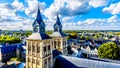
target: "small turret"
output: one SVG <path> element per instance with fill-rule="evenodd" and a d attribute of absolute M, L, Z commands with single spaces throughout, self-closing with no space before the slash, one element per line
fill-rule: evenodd
<path fill-rule="evenodd" d="M 57 14 L 56 22 L 53 27 L 54 29 L 54 33 L 50 35 L 52 36 L 50 37 L 62 37 L 66 36 L 62 31 L 62 25 L 60 21 L 59 16 Z"/>
<path fill-rule="evenodd" d="M 62 25 L 60 21 L 59 16 L 57 14 L 57 19 L 55 24 L 54 25 L 54 32 L 62 32 Z"/>
<path fill-rule="evenodd" d="M 38 5 L 38 10 L 36 19 L 32 25 L 33 27 L 33 32 L 38 33 L 36 32 L 41 33 L 45 33 L 45 23 L 44 23 L 42 18 L 41 15 L 40 10 Z"/>

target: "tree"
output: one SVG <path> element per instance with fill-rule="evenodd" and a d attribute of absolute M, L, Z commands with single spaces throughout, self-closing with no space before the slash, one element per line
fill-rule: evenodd
<path fill-rule="evenodd" d="M 7 43 L 13 44 L 18 43 L 22 42 L 21 41 L 21 39 L 15 36 L 14 36 L 2 35 L 4 36 L 0 36 L 0 44 Z"/>
<path fill-rule="evenodd" d="M 119 59 L 120 53 L 120 48 L 113 42 L 109 42 L 102 44 L 98 49 L 98 57 L 100 58 L 104 58 L 115 59 Z"/>
<path fill-rule="evenodd" d="M 72 32 L 71 34 L 70 32 L 70 38 L 72 38 L 76 39 L 77 37 L 77 33 L 76 32 Z"/>

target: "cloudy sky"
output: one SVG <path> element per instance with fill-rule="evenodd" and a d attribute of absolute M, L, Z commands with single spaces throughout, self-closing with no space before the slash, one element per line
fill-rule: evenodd
<path fill-rule="evenodd" d="M 37 11 L 38 3 L 39 3 L 41 11 L 42 17 L 46 25 L 46 29 L 48 30 L 52 30 L 53 29 L 53 25 L 56 21 L 56 14 L 58 13 L 60 17 L 61 21 L 61 22 L 63 25 L 63 29 L 66 30 L 102 30 L 120 30 L 120 1 L 118 0 L 0 0 L 0 29 L 5 30 L 21 30 L 19 29 L 28 30 L 32 30 L 32 24 L 35 19 Z"/>

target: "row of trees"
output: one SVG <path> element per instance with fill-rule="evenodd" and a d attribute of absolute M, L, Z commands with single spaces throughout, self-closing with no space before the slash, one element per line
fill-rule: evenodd
<path fill-rule="evenodd" d="M 15 36 L 2 35 L 1 37 L 0 35 L 0 44 L 7 43 L 13 44 L 16 43 L 20 43 L 21 41 L 21 39 Z"/>

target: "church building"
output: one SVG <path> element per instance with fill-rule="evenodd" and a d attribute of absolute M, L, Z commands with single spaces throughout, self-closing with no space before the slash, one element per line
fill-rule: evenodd
<path fill-rule="evenodd" d="M 59 19 L 59 17 L 57 14 L 57 20 L 55 24 L 54 25 L 54 30 L 52 35 L 48 36 L 45 31 L 45 24 L 42 18 L 39 7 L 38 5 L 38 10 L 36 19 L 35 20 L 32 25 L 33 29 L 33 33 L 26 39 L 26 68 L 52 68 L 53 64 L 53 53 L 51 53 L 55 50 L 56 50 L 60 51 L 62 54 L 66 54 L 67 52 L 67 41 L 66 36 L 62 31 L 62 25 Z"/>

